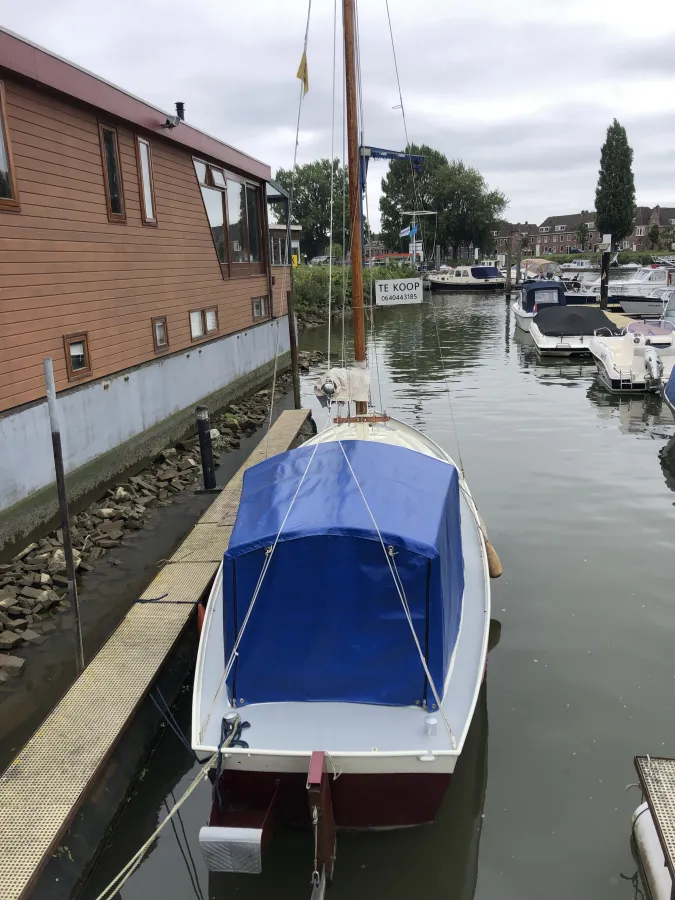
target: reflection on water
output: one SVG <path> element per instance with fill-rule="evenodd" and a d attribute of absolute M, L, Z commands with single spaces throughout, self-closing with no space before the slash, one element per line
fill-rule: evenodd
<path fill-rule="evenodd" d="M 488 676 L 466 748 L 438 820 L 433 826 L 392 833 L 340 835 L 333 897 L 392 899 L 422 896 L 447 900 L 620 900 L 633 894 L 620 873 L 634 871 L 628 841 L 635 796 L 623 789 L 633 780 L 632 757 L 641 752 L 675 755 L 672 647 L 675 641 L 673 534 L 675 530 L 675 423 L 658 396 L 619 398 L 601 391 L 593 364 L 539 361 L 530 337 L 517 331 L 505 297 L 447 294 L 421 306 L 378 309 L 368 348 L 374 395 L 388 412 L 422 429 L 463 462 L 470 486 L 504 565 L 504 576 L 493 584 L 493 617 L 503 624 L 499 647 L 490 654 Z M 282 830 L 272 844 L 262 877 L 207 877 L 195 839 L 209 807 L 205 784 L 185 805 L 183 819 L 204 897 L 295 898 L 307 891 L 312 837 L 302 831 Z M 193 776 L 191 762 L 172 736 L 165 737 L 86 895 L 92 900 L 157 824 L 170 786 L 178 797 Z M 124 900 L 160 896 L 177 900 L 194 893 L 175 835 L 168 828 L 124 890 Z M 313 399 L 314 372 L 303 379 L 303 396 L 321 426 L 325 415 Z M 302 347 L 326 349 L 327 331 L 324 327 L 303 333 Z M 340 326 L 332 331 L 334 358 L 339 358 Z"/>

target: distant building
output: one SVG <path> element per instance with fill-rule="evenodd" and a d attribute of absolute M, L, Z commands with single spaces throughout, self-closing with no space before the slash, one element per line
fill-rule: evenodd
<path fill-rule="evenodd" d="M 493 230 L 491 233 L 494 240 L 497 253 L 505 253 L 508 244 L 511 243 L 511 247 L 513 254 L 517 250 L 518 242 L 520 239 L 522 253 L 528 255 L 534 253 L 536 247 L 538 230 L 538 226 L 527 222 L 523 223 L 517 223 L 501 222 L 498 229 Z"/>
<path fill-rule="evenodd" d="M 657 206 L 653 208 L 645 207 L 638 207 L 632 234 L 621 242 L 621 249 L 638 251 L 643 250 L 647 251 L 652 249 L 650 233 L 654 225 L 658 226 L 660 235 L 660 243 L 668 243 L 668 249 L 672 249 L 673 239 L 664 240 L 663 230 L 672 229 L 671 235 L 675 234 L 675 208 L 669 208 Z"/>
<path fill-rule="evenodd" d="M 549 216 L 538 227 L 537 237 L 541 253 L 564 253 L 571 252 L 572 248 L 578 248 L 579 243 L 576 236 L 580 223 L 586 227 L 588 234 L 585 249 L 595 250 L 602 239 L 597 229 L 595 219 L 596 215 L 595 211 L 581 211 L 583 212 L 559 216 Z"/>

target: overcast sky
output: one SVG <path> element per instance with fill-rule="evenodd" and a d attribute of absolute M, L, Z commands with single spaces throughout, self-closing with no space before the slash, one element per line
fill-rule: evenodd
<path fill-rule="evenodd" d="M 478 168 L 490 184 L 508 195 L 508 219 L 540 222 L 545 216 L 593 208 L 600 149 L 608 123 L 616 116 L 625 127 L 635 153 L 634 166 L 638 205 L 675 206 L 675 17 L 672 0 L 563 0 L 481 0 L 480 4 L 440 0 L 389 0 L 410 137 Z M 295 76 L 302 50 L 307 8 L 305 0 L 115 0 L 114 7 L 90 0 L 0 0 L 0 24 L 166 109 L 183 99 L 188 122 L 269 163 L 274 171 L 292 164 L 299 84 Z M 360 0 L 360 30 L 366 143 L 401 150 L 405 142 L 401 119 L 384 0 Z M 313 0 L 308 57 L 310 88 L 303 105 L 298 162 L 331 154 L 333 0 Z M 387 164 L 371 165 L 369 200 L 371 219 L 377 228 L 379 183 Z M 341 155 L 342 71 L 339 57 L 335 152 Z"/>

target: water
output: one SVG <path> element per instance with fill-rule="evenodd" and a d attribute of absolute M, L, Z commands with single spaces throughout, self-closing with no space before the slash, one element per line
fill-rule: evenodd
<path fill-rule="evenodd" d="M 503 296 L 450 296 L 435 299 L 436 321 L 429 304 L 380 310 L 376 337 L 369 346 L 375 400 L 391 413 L 420 428 L 463 461 L 469 483 L 504 566 L 504 577 L 493 585 L 493 617 L 501 622 L 501 640 L 490 654 L 487 681 L 469 739 L 438 821 L 431 827 L 393 833 L 340 835 L 332 900 L 367 897 L 407 900 L 420 896 L 450 900 L 632 900 L 634 867 L 629 848 L 630 818 L 640 792 L 624 788 L 636 779 L 632 763 L 634 754 L 675 754 L 672 725 L 675 690 L 672 535 L 675 517 L 675 427 L 667 407 L 657 397 L 622 399 L 605 394 L 597 384 L 593 366 L 576 362 L 539 363 L 529 336 L 514 332 L 514 320 Z M 205 785 L 184 805 L 183 820 L 204 898 L 283 898 L 308 897 L 312 847 L 310 834 L 288 830 L 275 837 L 261 877 L 207 876 L 195 838 L 210 805 Z M 89 886 L 86 897 L 93 899 L 161 820 L 169 786 L 178 797 L 197 771 L 174 737 L 166 735 Z M 170 826 L 122 892 L 125 900 L 189 897 L 194 891 Z M 302 347 L 326 349 L 326 328 L 304 333 Z M 303 401 L 313 406 L 319 426 L 323 420 L 311 393 L 316 373 L 303 379 Z M 187 730 L 190 703 L 187 696 L 179 715 Z M 333 326 L 333 348 L 339 359 L 340 325 Z"/>

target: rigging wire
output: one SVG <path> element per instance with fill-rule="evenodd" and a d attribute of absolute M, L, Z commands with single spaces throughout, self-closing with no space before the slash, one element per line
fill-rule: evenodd
<path fill-rule="evenodd" d="M 451 396 L 450 386 L 447 374 L 447 366 L 443 352 L 436 308 L 432 291 L 430 300 L 438 346 L 439 356 L 442 364 L 450 414 L 455 440 L 457 447 L 460 471 L 463 477 L 465 472 L 458 433 Z M 392 24 L 389 4 L 389 0 L 385 0 L 389 29 L 401 111 L 407 150 L 410 146 L 410 142 L 403 99 Z M 413 161 L 410 159 L 411 175 L 415 204 L 419 204 L 419 198 Z"/>
<path fill-rule="evenodd" d="M 330 230 L 329 245 L 328 300 L 327 347 L 327 371 L 330 371 L 331 341 L 332 306 L 333 266 L 333 226 L 334 204 L 334 168 L 335 118 L 336 58 L 337 32 L 337 0 L 334 0 L 333 21 L 333 56 L 332 79 L 331 143 L 330 166 L 330 202 L 329 225 Z"/>
<path fill-rule="evenodd" d="M 186 867 L 195 896 L 200 900 L 205 900 L 199 882 L 198 875 L 192 869 L 176 827 L 175 822 L 171 818 L 171 826 L 180 852 Z M 187 843 L 188 852 L 193 868 L 195 864 L 188 844 Z M 170 809 L 165 798 L 163 804 L 168 814 Z M 175 803 L 175 795 L 174 797 L 174 805 Z M 180 817 L 180 812 L 177 816 Z M 183 834 L 185 834 L 184 827 Z"/>

